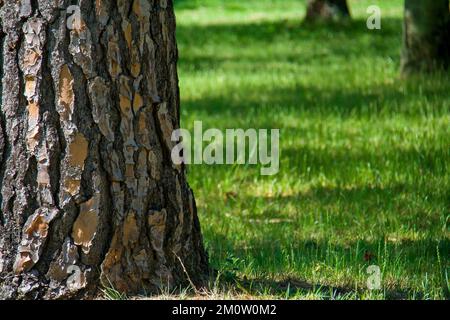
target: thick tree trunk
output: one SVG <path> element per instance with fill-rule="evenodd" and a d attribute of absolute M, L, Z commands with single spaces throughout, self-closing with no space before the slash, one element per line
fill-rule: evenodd
<path fill-rule="evenodd" d="M 425 72 L 441 68 L 448 68 L 450 65 L 450 17 L 449 0 L 405 0 L 405 7 L 404 32 L 403 40 L 402 63 L 402 73 L 406 74 L 424 71 Z"/>
<path fill-rule="evenodd" d="M 344 19 L 350 18 L 350 11 L 346 0 L 308 0 L 307 4 L 307 8 L 306 21 L 310 22 L 321 21 L 338 21 Z"/>
<path fill-rule="evenodd" d="M 172 131 L 179 126 L 179 96 L 176 63 L 175 23 L 172 0 L 79 0 L 81 20 L 77 19 L 77 10 L 68 7 L 72 1 L 62 0 L 9 0 L 1 2 L 1 70 L 2 78 L 1 101 L 0 160 L 1 205 L 0 220 L 0 298 L 78 298 L 91 296 L 102 282 L 126 293 L 155 292 L 161 288 L 191 282 L 200 283 L 208 268 L 193 195 L 186 182 L 184 168 L 173 166 L 170 156 Z"/>

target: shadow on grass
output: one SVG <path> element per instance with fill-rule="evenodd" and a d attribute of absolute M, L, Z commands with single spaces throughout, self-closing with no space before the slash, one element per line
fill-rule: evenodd
<path fill-rule="evenodd" d="M 226 5 L 228 1 L 224 0 L 206 0 L 208 1 L 202 0 L 174 0 L 175 10 L 177 10 L 184 9 L 182 10 L 191 9 L 197 9 L 201 7 L 211 7 L 211 6 L 215 7 L 219 5 Z"/>
<path fill-rule="evenodd" d="M 351 238 L 360 239 L 368 236 L 388 239 L 388 234 L 395 234 L 400 224 L 404 230 L 413 230 L 417 233 L 426 233 L 431 240 L 432 235 L 445 239 L 443 233 L 444 223 L 442 215 L 430 214 L 430 210 L 436 210 L 446 201 L 447 195 L 443 192 L 434 195 L 433 190 L 415 190 L 411 187 L 398 185 L 389 188 L 370 186 L 348 188 L 338 187 L 316 187 L 309 191 L 289 196 L 267 198 L 263 197 L 245 198 L 245 203 L 259 202 L 258 207 L 264 208 L 255 213 L 250 213 L 244 217 L 239 217 L 250 232 L 256 225 L 268 232 L 292 232 L 302 226 L 301 219 L 311 219 L 311 208 L 319 208 L 328 214 L 318 217 L 316 229 L 320 230 L 319 224 L 326 224 L 326 234 L 341 235 L 344 239 Z M 407 249 L 421 251 L 419 255 L 407 254 L 407 261 L 418 264 L 423 258 L 423 254 L 428 251 L 431 255 L 435 255 L 435 242 L 431 241 L 424 247 L 417 247 L 418 243 L 413 242 L 411 233 L 392 241 L 396 249 L 401 249 L 403 245 Z M 286 207 L 295 209 L 298 213 L 287 214 L 283 212 Z M 450 249 L 449 242 L 443 241 L 448 246 L 441 251 L 446 252 Z M 279 239 L 284 243 L 288 242 L 286 236 L 281 234 L 284 239 Z M 397 212 L 396 216 L 391 216 L 386 212 Z M 310 226 L 308 232 L 314 232 L 314 226 Z M 252 244 L 249 239 L 249 248 L 255 248 Z M 307 212 L 306 218 L 301 212 Z M 260 232 L 256 232 L 258 237 Z"/>
<path fill-rule="evenodd" d="M 386 299 L 407 299 L 413 297 L 418 300 L 427 297 L 421 290 L 397 286 L 391 282 L 386 285 L 382 284 L 382 289 L 371 292 L 366 287 L 366 281 L 369 275 L 365 275 L 363 280 L 355 281 L 354 277 L 347 285 L 335 286 L 326 283 L 327 276 L 322 277 L 325 283 L 313 283 L 297 276 L 293 276 L 287 271 L 284 276 L 278 275 L 275 280 L 271 275 L 274 270 L 255 270 L 261 276 L 243 277 L 238 276 L 239 268 L 227 265 L 227 259 L 223 259 L 220 263 L 220 271 L 213 270 L 212 286 L 206 287 L 206 291 L 213 291 L 218 287 L 226 292 L 228 288 L 237 288 L 237 292 L 245 295 L 254 296 L 269 295 L 289 299 L 310 294 L 323 299 L 356 298 L 369 294 L 381 295 Z M 430 240 L 412 241 L 402 246 L 391 243 L 386 244 L 384 239 L 377 242 L 373 241 L 358 241 L 346 247 L 334 245 L 330 247 L 329 243 L 311 240 L 298 242 L 290 250 L 304 257 L 302 263 L 311 264 L 310 268 L 314 269 L 314 262 L 320 262 L 324 268 L 337 268 L 333 265 L 334 257 L 338 256 L 344 259 L 341 266 L 342 270 L 350 268 L 357 270 L 365 270 L 371 265 L 383 266 L 383 276 L 390 271 L 393 262 L 385 262 L 383 254 L 393 255 L 389 259 L 395 260 L 399 254 L 409 246 L 411 250 L 409 254 L 411 258 L 421 256 L 425 259 L 432 259 L 424 255 L 424 251 L 429 253 L 436 250 L 436 242 Z M 229 243 L 229 248 L 234 246 L 233 253 L 236 257 L 255 258 L 255 256 L 262 255 L 259 259 L 270 259 L 284 251 L 273 239 L 259 240 L 254 239 L 252 248 L 242 248 Z M 450 245 L 450 241 L 443 241 L 438 244 L 440 252 L 448 252 Z M 442 286 L 444 296 L 450 297 L 447 287 L 443 281 Z M 311 254 L 316 254 L 313 260 Z"/>
<path fill-rule="evenodd" d="M 364 294 L 364 290 L 358 290 L 342 287 L 336 287 L 309 283 L 295 278 L 288 278 L 288 279 L 280 281 L 266 279 L 246 280 L 237 280 L 239 287 L 245 292 L 249 294 L 259 294 L 263 291 L 268 291 L 273 295 L 287 299 L 292 298 L 298 295 L 305 295 L 312 294 L 315 296 L 319 296 L 325 300 L 334 300 L 338 298 L 343 298 L 351 296 L 356 296 Z M 408 291 L 397 291 L 389 290 L 383 292 L 384 298 L 391 300 L 403 300 L 408 298 Z M 415 295 L 420 299 L 422 294 Z M 379 291 L 374 291 L 375 293 L 379 293 Z"/>
<path fill-rule="evenodd" d="M 353 20 L 345 24 L 331 25 L 311 25 L 293 21 L 268 21 L 227 25 L 180 25 L 178 29 L 178 38 L 180 46 L 180 72 L 199 72 L 219 69 L 218 74 L 224 73 L 225 78 L 229 74 L 241 75 L 244 82 L 234 85 L 231 79 L 226 87 L 212 93 L 210 92 L 197 99 L 187 99 L 182 97 L 182 107 L 192 112 L 213 112 L 217 114 L 225 111 L 245 115 L 250 110 L 258 110 L 262 104 L 274 108 L 296 107 L 298 111 L 310 111 L 316 113 L 344 115 L 376 114 L 384 110 L 390 115 L 399 111 L 409 114 L 422 111 L 417 108 L 410 110 L 405 107 L 405 102 L 413 101 L 417 94 L 429 101 L 448 94 L 448 86 L 442 85 L 435 87 L 422 81 L 410 92 L 402 92 L 399 88 L 400 82 L 361 87 L 347 86 L 343 83 L 338 83 L 332 86 L 312 83 L 306 85 L 298 83 L 274 84 L 259 85 L 245 80 L 246 76 L 262 71 L 269 77 L 272 71 L 282 74 L 290 70 L 290 65 L 304 68 L 296 72 L 310 73 L 319 68 L 338 63 L 343 67 L 352 66 L 352 70 L 344 70 L 350 74 L 354 73 L 361 58 L 372 58 L 375 64 L 377 57 L 390 57 L 398 70 L 401 42 L 401 19 L 384 18 L 382 31 L 367 31 L 365 20 Z M 371 68 L 361 68 L 360 78 L 372 79 L 376 64 Z M 329 76 L 331 79 L 337 70 L 331 69 Z"/>
<path fill-rule="evenodd" d="M 406 103 L 418 98 L 419 92 L 413 92 L 409 95 L 398 90 L 398 83 L 390 85 L 379 85 L 370 89 L 358 88 L 320 88 L 313 85 L 305 86 L 298 84 L 288 88 L 280 86 L 275 87 L 257 86 L 249 90 L 234 88 L 229 88 L 225 91 L 207 95 L 197 99 L 184 99 L 182 109 L 186 108 L 191 113 L 211 112 L 212 114 L 229 113 L 235 115 L 247 115 L 250 111 L 259 112 L 267 112 L 267 110 L 260 110 L 261 106 L 268 106 L 275 111 L 291 108 L 294 112 L 308 112 L 321 115 L 339 115 L 343 117 L 370 115 L 374 116 L 384 113 L 388 115 L 400 112 L 405 115 L 422 115 L 427 112 L 444 113 L 449 108 L 444 106 L 427 110 L 427 106 L 420 108 L 409 108 Z M 431 103 L 436 100 L 442 101 L 442 97 L 448 94 L 448 86 L 442 85 L 436 87 L 426 86 L 420 86 L 420 98 L 429 101 L 428 105 L 437 105 Z"/>
<path fill-rule="evenodd" d="M 347 23 L 334 25 L 323 24 L 315 25 L 303 24 L 301 20 L 263 21 L 254 23 L 206 25 L 178 25 L 177 40 L 182 48 L 197 49 L 193 55 L 191 51 L 185 51 L 180 57 L 181 66 L 186 65 L 198 70 L 211 68 L 218 65 L 222 62 L 232 59 L 244 62 L 253 58 L 253 62 L 266 62 L 271 58 L 278 58 L 282 61 L 295 61 L 307 63 L 312 60 L 319 61 L 327 56 L 310 50 L 302 50 L 298 52 L 290 52 L 289 47 L 295 44 L 303 44 L 313 46 L 317 49 L 322 49 L 326 48 L 328 53 L 336 57 L 348 58 L 350 56 L 390 56 L 398 58 L 401 41 L 401 31 L 402 19 L 384 18 L 382 30 L 372 31 L 367 29 L 365 19 L 353 20 Z M 254 47 L 256 53 L 264 52 L 268 46 L 277 46 L 280 42 L 286 45 L 286 52 L 281 56 L 268 57 L 260 54 L 254 57 L 243 54 L 242 49 Z M 198 49 L 210 45 L 217 45 L 217 51 L 211 51 L 199 52 Z M 221 49 L 230 47 L 236 48 L 233 53 L 226 51 L 225 57 Z"/>
<path fill-rule="evenodd" d="M 380 57 L 391 57 L 398 68 L 401 40 L 401 19 L 384 18 L 382 31 L 367 31 L 365 20 L 356 20 L 340 25 L 304 25 L 299 17 L 299 21 L 266 21 L 234 24 L 190 25 L 178 25 L 181 72 L 200 72 L 219 69 L 218 73 L 246 76 L 263 68 L 269 75 L 272 68 L 288 68 L 290 64 L 304 67 L 307 73 L 310 64 L 327 67 L 327 63 L 343 61 L 354 70 L 352 62 L 367 57 L 375 61 Z M 374 116 L 401 114 L 408 115 L 422 115 L 427 112 L 445 112 L 448 107 L 432 102 L 448 95 L 448 85 L 435 86 L 422 83 L 406 91 L 398 90 L 399 83 L 372 85 L 363 82 L 357 87 L 339 83 L 331 87 L 320 87 L 320 83 L 298 84 L 269 83 L 265 85 L 245 84 L 234 85 L 231 81 L 225 89 L 207 93 L 197 98 L 183 99 L 183 108 L 200 118 L 206 114 L 234 122 L 240 118 L 250 126 L 254 120 L 259 127 L 274 127 L 274 117 L 258 117 L 258 113 L 278 112 L 287 109 L 322 116 L 337 115 L 344 118 L 362 115 Z M 213 260 L 221 272 L 228 273 L 224 284 L 236 285 L 244 293 L 260 293 L 267 290 L 279 296 L 295 296 L 295 292 L 322 294 L 326 298 L 359 293 L 350 287 L 337 287 L 306 282 L 302 279 L 290 277 L 280 280 L 272 279 L 271 274 L 280 274 L 280 269 L 288 268 L 287 255 L 282 250 L 291 249 L 296 253 L 296 265 L 306 265 L 311 270 L 317 262 L 329 263 L 332 268 L 335 256 L 343 260 L 341 267 L 364 268 L 372 261 L 364 261 L 365 251 L 374 252 L 380 259 L 379 248 L 386 240 L 379 230 L 375 241 L 358 241 L 347 246 L 313 240 L 289 243 L 289 230 L 281 228 L 272 234 L 273 227 L 257 223 L 257 219 L 280 218 L 279 211 L 275 217 L 272 212 L 262 210 L 261 214 L 235 218 L 252 218 L 254 221 L 241 221 L 250 226 L 246 230 L 248 238 L 244 244 L 231 235 L 218 233 L 215 228 L 206 228 L 205 237 L 209 242 Z M 340 170 L 351 170 L 354 164 L 371 163 L 385 169 L 385 159 L 417 167 L 412 170 L 416 175 L 430 172 L 442 174 L 448 154 L 443 150 L 406 150 L 396 154 L 397 150 L 376 154 L 367 153 L 362 150 L 335 153 L 305 147 L 301 148 L 282 148 L 282 158 L 290 160 L 293 168 L 305 172 L 308 165 L 312 167 L 314 174 L 333 169 L 334 164 Z M 315 188 L 308 192 L 280 198 L 249 197 L 243 202 L 263 201 L 297 205 L 298 201 L 316 202 L 319 208 L 338 203 L 342 206 L 352 207 L 357 202 L 360 209 L 369 210 L 374 213 L 393 205 L 398 195 L 404 193 L 415 195 L 418 190 L 412 190 L 410 186 L 398 185 L 391 188 L 372 186 L 348 189 L 342 188 Z M 387 244 L 387 251 L 394 256 L 388 267 L 392 267 L 401 255 L 400 263 L 406 263 L 402 270 L 424 267 L 427 258 L 435 263 L 436 241 L 413 241 Z M 256 274 L 266 273 L 253 279 L 240 279 L 233 265 L 225 266 L 228 252 L 239 258 L 255 261 Z M 420 209 L 413 209 L 414 216 L 394 217 L 417 225 L 419 229 L 439 225 L 438 221 L 419 220 Z M 403 299 L 413 290 L 395 288 L 384 293 L 387 299 Z M 426 198 L 427 203 L 442 205 L 445 200 L 441 195 L 430 194 Z M 408 107 L 420 96 L 421 101 L 428 101 L 431 107 Z M 449 252 L 449 241 L 442 241 L 439 245 L 440 252 Z M 294 136 L 299 130 L 294 126 L 284 129 Z M 344 217 L 343 228 L 354 222 L 351 218 Z M 399 210 L 410 200 L 402 199 Z M 370 80 L 371 74 L 361 75 Z M 423 294 L 413 292 L 419 299 Z M 330 70 L 329 76 L 333 77 L 335 71 Z M 280 67 L 279 61 L 287 64 Z M 422 195 L 430 190 L 421 190 Z M 290 45 L 297 45 L 295 51 Z M 333 233 L 334 228 L 327 226 Z M 418 173 L 414 169 L 424 170 Z M 397 212 L 397 208 L 389 210 Z"/>
<path fill-rule="evenodd" d="M 448 263 L 445 253 L 450 251 L 450 241 L 440 236 L 442 224 L 438 217 L 428 215 L 428 209 L 421 208 L 412 186 L 400 184 L 390 187 L 368 186 L 348 188 L 342 187 L 313 187 L 310 191 L 288 196 L 262 197 L 238 197 L 228 201 L 244 202 L 248 207 L 269 208 L 256 212 L 250 212 L 233 217 L 232 223 L 246 230 L 245 244 L 240 237 L 234 238 L 233 232 L 222 233 L 215 228 L 204 228 L 213 264 L 221 273 L 224 287 L 237 287 L 241 293 L 256 296 L 267 294 L 285 298 L 293 298 L 310 294 L 326 299 L 351 298 L 366 296 L 372 294 L 365 287 L 365 270 L 370 265 L 381 265 L 383 273 L 388 279 L 382 291 L 371 292 L 386 299 L 429 298 L 427 291 L 422 291 L 417 283 L 407 287 L 402 279 L 407 276 L 433 282 L 434 288 L 442 288 L 444 296 L 450 297 L 445 280 L 445 269 Z M 307 228 L 307 234 L 315 233 L 320 238 L 330 236 L 343 238 L 338 244 L 332 239 L 300 239 L 294 233 L 303 228 L 303 213 L 287 215 L 282 208 L 297 207 L 300 212 L 308 211 L 309 206 L 327 211 L 330 206 L 336 207 L 330 214 L 331 221 L 320 221 L 325 217 L 318 217 L 318 225 Z M 398 224 L 417 233 L 426 232 L 430 234 L 426 239 L 403 238 L 396 233 Z M 446 195 L 433 195 L 431 190 L 425 201 L 431 206 L 443 204 Z M 311 282 L 310 270 L 319 268 L 315 277 L 321 279 L 319 283 Z M 323 223 L 328 230 L 324 234 L 317 234 Z M 391 217 L 385 213 L 390 211 L 399 213 Z M 309 270 L 305 277 L 301 278 L 302 270 Z M 342 286 L 335 286 L 336 278 L 338 283 L 347 283 Z M 429 280 L 427 274 L 436 276 Z M 404 194 L 410 195 L 410 199 L 405 199 Z M 248 278 L 242 278 L 241 274 L 246 274 Z M 260 202 L 255 207 L 252 202 Z"/>
<path fill-rule="evenodd" d="M 321 173 L 329 176 L 336 177 L 340 177 L 344 176 L 353 177 L 357 176 L 359 170 L 365 166 L 370 175 L 374 178 L 374 182 L 378 179 L 382 179 L 381 174 L 386 173 L 394 174 L 403 169 L 409 168 L 411 178 L 418 174 L 422 175 L 427 174 L 431 174 L 435 176 L 445 178 L 447 171 L 447 162 L 450 155 L 450 151 L 445 145 L 429 147 L 425 142 L 419 146 L 404 146 L 400 148 L 395 146 L 390 147 L 387 140 L 382 147 L 376 148 L 372 146 L 357 145 L 352 147 L 348 147 L 324 148 L 320 146 L 315 148 L 309 144 L 304 146 L 283 148 L 281 152 L 281 161 L 289 161 L 289 165 L 291 169 L 295 169 L 298 175 L 309 173 L 312 177 Z M 290 135 L 299 134 L 298 129 L 286 129 L 283 134 Z M 345 137 L 351 142 L 351 136 Z M 370 168 L 366 167 L 370 164 Z"/>
<path fill-rule="evenodd" d="M 309 40 L 320 41 L 326 39 L 343 37 L 351 41 L 358 42 L 358 37 L 368 35 L 372 36 L 379 41 L 379 46 L 383 45 L 383 38 L 397 38 L 401 39 L 401 33 L 402 19 L 398 18 L 383 18 L 383 29 L 374 31 L 368 30 L 366 25 L 367 21 L 364 19 L 355 19 L 345 23 L 335 24 L 310 24 L 304 23 L 300 17 L 298 20 L 286 20 L 247 22 L 228 24 L 221 23 L 219 24 L 197 25 L 179 25 L 177 33 L 179 41 L 184 43 L 189 41 L 198 41 L 198 46 L 208 41 L 210 41 L 222 39 L 224 44 L 228 43 L 228 40 L 241 41 L 241 45 L 245 45 L 246 43 L 261 42 L 273 43 L 274 40 L 285 37 L 303 41 Z"/>
<path fill-rule="evenodd" d="M 310 65 L 321 66 L 337 63 L 328 59 L 340 57 L 346 61 L 342 66 L 352 65 L 351 60 L 355 60 L 355 70 L 360 57 L 393 57 L 397 70 L 399 66 L 399 55 L 401 40 L 401 19 L 385 18 L 383 22 L 383 30 L 375 32 L 368 31 L 363 20 L 357 20 L 341 25 L 304 25 L 287 21 L 265 22 L 233 25 L 179 26 L 178 37 L 181 48 L 180 61 L 180 72 L 207 71 L 224 67 L 224 75 L 231 74 L 241 75 L 242 79 L 256 72 L 263 71 L 270 75 L 272 70 L 282 74 L 284 69 L 289 73 L 289 64 L 307 68 L 302 71 L 308 74 Z M 407 93 L 398 87 L 403 83 L 395 81 L 390 84 L 379 84 L 375 86 L 353 87 L 345 86 L 345 83 L 338 83 L 332 87 L 320 87 L 321 83 L 302 84 L 293 82 L 287 84 L 264 85 L 246 82 L 233 85 L 232 81 L 224 88 L 195 99 L 182 99 L 183 107 L 192 112 L 206 112 L 210 110 L 216 114 L 226 111 L 244 115 L 253 109 L 257 110 L 262 105 L 268 105 L 275 109 L 279 108 L 296 107 L 298 111 L 310 111 L 315 113 L 347 115 L 376 114 L 385 111 L 390 114 L 400 111 L 406 114 L 413 114 L 423 110 L 405 108 L 405 102 L 413 101 L 419 95 L 423 99 L 431 102 L 448 94 L 448 86 L 445 80 L 438 86 L 428 84 L 428 79 L 418 79 L 418 82 L 404 83 Z M 286 50 L 279 51 L 275 50 L 267 54 L 260 53 L 287 39 L 284 43 Z M 289 45 L 302 43 L 315 45 L 304 50 L 289 50 Z M 361 78 L 371 79 L 373 76 L 371 68 L 362 68 Z M 209 44 L 217 48 L 226 48 L 218 51 L 203 50 Z M 335 71 L 329 71 L 332 78 Z M 350 74 L 356 71 L 345 70 Z M 250 50 L 244 50 L 247 46 Z"/>
<path fill-rule="evenodd" d="M 246 297 L 271 296 L 280 299 L 295 299 L 310 295 L 323 300 L 350 299 L 357 299 L 364 295 L 367 296 L 368 290 L 356 289 L 318 284 L 314 284 L 295 278 L 287 278 L 283 280 L 274 280 L 266 278 L 248 279 L 242 279 L 237 277 L 232 280 L 230 279 L 217 281 L 217 278 L 210 278 L 211 285 L 199 285 L 194 288 L 188 284 L 184 287 L 171 291 L 170 296 L 175 297 L 180 296 L 189 297 L 197 299 L 203 297 L 208 298 L 219 299 L 222 293 L 232 297 L 234 296 L 239 298 Z M 376 290 L 372 292 L 378 295 L 382 293 L 384 299 L 393 300 L 404 300 L 411 297 L 411 293 L 405 290 L 401 291 L 391 290 Z M 419 292 L 414 292 L 415 299 L 423 299 L 423 294 Z"/>

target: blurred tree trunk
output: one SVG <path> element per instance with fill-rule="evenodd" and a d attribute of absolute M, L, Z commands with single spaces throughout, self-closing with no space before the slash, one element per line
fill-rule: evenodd
<path fill-rule="evenodd" d="M 68 7 L 67 1 L 39 0 L 0 1 L 1 32 L 0 36 L 1 46 L 0 175 L 1 192 L 0 233 L 0 298 L 76 298 L 92 296 L 102 282 L 125 293 L 155 292 L 161 288 L 189 282 L 200 283 L 208 268 L 193 194 L 187 183 L 183 167 L 173 166 L 171 159 L 171 133 L 179 124 L 179 96 L 173 3 L 166 0 L 103 1 L 79 0 L 80 7 Z"/>
<path fill-rule="evenodd" d="M 435 0 L 431 1 L 419 0 L 405 0 L 405 6 L 404 29 L 403 41 L 402 62 L 402 73 L 405 74 L 424 71 L 425 72 L 444 67 L 448 68 L 450 64 L 450 17 L 449 0 Z"/>
<path fill-rule="evenodd" d="M 312 22 L 317 21 L 336 21 L 351 17 L 350 16 L 350 11 L 346 0 L 308 0 L 307 4 L 307 8 L 306 21 Z"/>

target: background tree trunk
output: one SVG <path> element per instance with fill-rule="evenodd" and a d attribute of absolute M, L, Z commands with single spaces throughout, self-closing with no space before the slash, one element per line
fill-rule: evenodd
<path fill-rule="evenodd" d="M 1 101 L 0 160 L 1 206 L 0 221 L 0 298 L 79 298 L 93 294 L 101 282 L 127 293 L 154 292 L 163 286 L 172 286 L 191 281 L 199 284 L 208 269 L 193 193 L 187 185 L 183 167 L 174 167 L 170 157 L 172 129 L 179 127 L 179 96 L 176 63 L 175 21 L 172 0 L 79 0 L 82 20 L 77 24 L 77 11 L 67 10 L 70 1 L 21 0 L 1 2 Z"/>
<path fill-rule="evenodd" d="M 307 7 L 306 21 L 312 22 L 317 21 L 333 21 L 340 20 L 350 17 L 350 11 L 346 0 L 308 0 Z"/>
<path fill-rule="evenodd" d="M 448 0 L 435 0 L 431 1 L 417 0 L 405 0 L 405 7 L 404 29 L 402 59 L 402 70 L 403 74 L 408 74 L 413 72 L 428 71 L 438 68 L 448 68 L 450 64 L 450 12 Z"/>

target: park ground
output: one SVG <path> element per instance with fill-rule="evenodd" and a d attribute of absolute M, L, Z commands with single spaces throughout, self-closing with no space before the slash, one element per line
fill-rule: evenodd
<path fill-rule="evenodd" d="M 399 77 L 403 13 L 401 0 L 368 0 L 350 1 L 353 21 L 339 25 L 302 25 L 305 9 L 304 0 L 176 0 L 177 36 L 180 56 L 179 69 L 181 93 L 182 126 L 192 130 L 194 121 L 201 120 L 204 128 L 281 128 L 281 170 L 276 176 L 260 176 L 258 166 L 189 166 L 188 177 L 196 196 L 203 233 L 211 264 L 218 272 L 207 291 L 197 293 L 190 289 L 163 293 L 157 298 L 297 299 L 449 299 L 450 117 L 450 77 L 441 75 L 406 80 Z M 374 3 L 382 9 L 382 29 L 370 31 L 366 28 L 367 8 Z M 367 290 L 367 268 L 371 265 L 380 266 L 382 290 Z"/>

